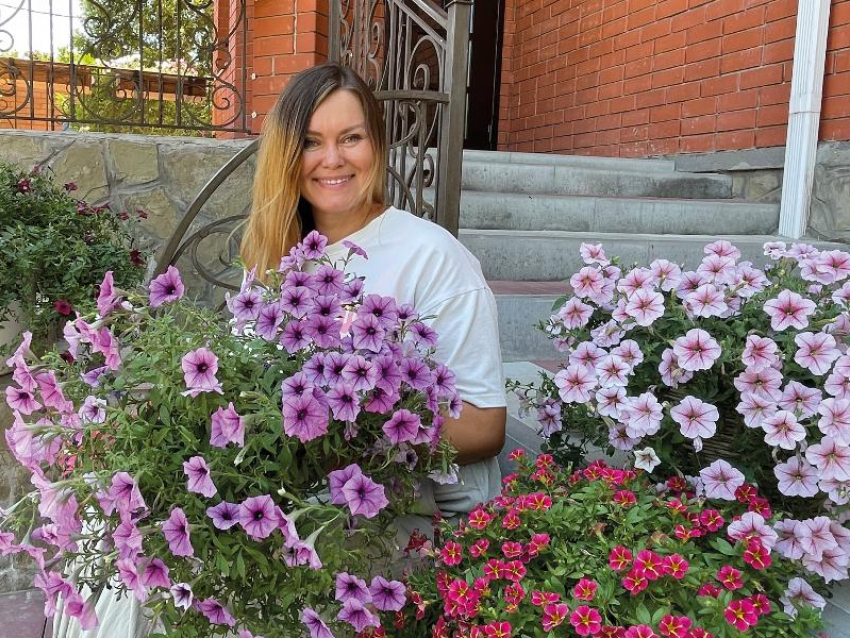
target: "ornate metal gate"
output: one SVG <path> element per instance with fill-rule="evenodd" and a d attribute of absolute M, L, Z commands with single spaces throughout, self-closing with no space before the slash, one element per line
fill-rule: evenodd
<path fill-rule="evenodd" d="M 462 148 L 466 107 L 466 80 L 469 19 L 472 0 L 446 0 L 446 10 L 431 0 L 331 0 L 330 58 L 353 68 L 374 88 L 377 98 L 385 104 L 385 125 L 390 146 L 388 191 L 393 204 L 438 223 L 456 235 L 461 185 Z M 215 221 L 184 237 L 209 199 L 233 172 L 256 152 L 259 142 L 255 140 L 232 158 L 212 177 L 192 203 L 158 259 L 157 274 L 185 255 L 189 256 L 198 274 L 214 286 L 236 290 L 237 284 L 227 274 L 238 249 L 233 230 L 245 218 L 242 214 Z M 216 263 L 206 263 L 200 258 L 199 245 L 213 237 L 227 239 L 214 251 Z"/>

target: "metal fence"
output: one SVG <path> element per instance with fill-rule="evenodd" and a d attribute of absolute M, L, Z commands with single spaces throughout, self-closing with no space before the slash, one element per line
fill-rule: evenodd
<path fill-rule="evenodd" d="M 250 132 L 250 121 L 245 104 L 248 28 L 245 0 L 216 3 L 209 0 L 0 0 L 0 127 L 50 130 L 72 128 L 101 131 L 146 132 Z"/>

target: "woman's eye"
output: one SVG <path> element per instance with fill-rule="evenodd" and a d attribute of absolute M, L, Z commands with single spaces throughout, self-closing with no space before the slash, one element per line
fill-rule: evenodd
<path fill-rule="evenodd" d="M 353 143 L 361 140 L 362 136 L 358 134 L 352 134 L 350 135 L 349 135 L 344 138 L 344 142 L 349 143 Z"/>
<path fill-rule="evenodd" d="M 304 144 L 304 148 L 313 148 L 317 146 L 318 146 L 318 142 L 316 140 L 310 139 L 305 139 Z"/>

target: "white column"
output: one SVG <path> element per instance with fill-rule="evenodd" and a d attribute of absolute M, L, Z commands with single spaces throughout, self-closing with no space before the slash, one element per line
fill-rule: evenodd
<path fill-rule="evenodd" d="M 798 6 L 792 81 L 786 145 L 779 231 L 781 235 L 796 239 L 802 237 L 806 231 L 811 198 L 816 157 L 822 97 L 822 91 L 830 5 L 830 0 L 800 0 Z"/>

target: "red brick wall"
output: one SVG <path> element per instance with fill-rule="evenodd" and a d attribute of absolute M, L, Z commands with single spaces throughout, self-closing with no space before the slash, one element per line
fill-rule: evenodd
<path fill-rule="evenodd" d="M 507 0 L 500 122 L 500 149 L 507 150 L 619 156 L 634 156 L 747 149 L 784 145 L 786 134 L 797 5 L 795 0 Z M 824 89 L 821 140 L 850 139 L 850 0 L 833 0 Z"/>
<path fill-rule="evenodd" d="M 247 63 L 248 85 L 245 92 L 245 107 L 249 116 L 253 112 L 256 116 L 249 120 L 252 133 L 259 133 L 265 116 L 271 109 L 278 95 L 292 76 L 302 70 L 324 61 L 328 53 L 328 0 L 246 0 L 249 19 L 247 38 Z M 222 11 L 222 5 L 229 4 L 232 17 L 239 0 L 217 0 L 217 13 Z"/>

